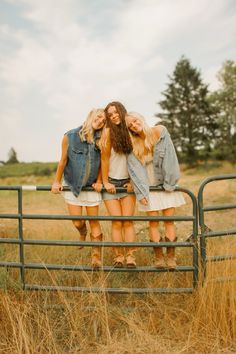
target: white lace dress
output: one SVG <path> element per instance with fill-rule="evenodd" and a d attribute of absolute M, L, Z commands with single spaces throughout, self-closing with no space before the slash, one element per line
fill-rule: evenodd
<path fill-rule="evenodd" d="M 160 191 L 153 191 L 149 193 L 149 203 L 147 206 L 143 205 L 139 202 L 138 203 L 138 207 L 139 211 L 157 211 L 170 208 L 173 207 L 178 207 L 182 205 L 186 204 L 185 200 L 182 193 L 173 191 L 174 192 Z M 150 154 L 146 158 L 146 165 L 149 181 L 150 186 L 154 186 L 155 184 L 155 180 L 153 166 L 153 158 Z"/>

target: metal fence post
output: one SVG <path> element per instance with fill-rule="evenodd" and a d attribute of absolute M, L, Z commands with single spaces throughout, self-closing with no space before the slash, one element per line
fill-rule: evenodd
<path fill-rule="evenodd" d="M 22 288 L 25 289 L 25 271 L 24 252 L 24 246 L 23 227 L 23 215 L 22 196 L 22 187 L 19 187 L 18 192 L 18 215 L 19 213 L 18 220 L 18 236 L 20 241 L 19 248 L 19 254 L 21 267 L 20 268 L 20 276 L 21 280 Z"/>

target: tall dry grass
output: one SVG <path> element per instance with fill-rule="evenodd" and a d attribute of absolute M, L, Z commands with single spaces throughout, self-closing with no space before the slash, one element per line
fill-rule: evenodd
<path fill-rule="evenodd" d="M 15 269 L 0 269 L 1 294 L 0 299 L 0 353 L 13 354 L 40 354 L 65 353 L 102 354 L 207 353 L 236 353 L 236 260 L 231 259 L 223 262 L 209 262 L 207 266 L 207 274 L 204 284 L 200 280 L 197 289 L 191 294 L 170 294 L 123 295 L 67 292 L 57 291 L 21 291 L 19 285 L 19 272 Z M 167 273 L 130 274 L 120 273 L 111 274 L 57 271 L 26 271 L 26 279 L 28 283 L 36 283 L 75 286 L 136 286 L 159 287 L 191 286 L 191 274 Z M 67 264 L 90 264 L 90 248 L 79 251 L 73 247 L 58 247 L 26 246 L 25 251 L 26 262 L 62 263 Z M 24 238 L 76 239 L 77 235 L 70 221 L 43 222 L 28 220 L 24 222 Z M 67 212 L 63 200 L 56 196 L 26 192 L 24 196 L 24 213 L 47 213 L 62 214 Z M 231 202 L 235 199 L 235 182 L 219 183 L 218 187 L 208 188 L 205 201 L 212 203 Z M 235 236 L 226 237 L 210 239 L 207 243 L 208 255 L 236 254 Z M 229 211 L 207 216 L 206 224 L 213 229 L 235 228 L 235 212 Z M 181 184 L 196 192 L 200 181 L 205 177 L 201 170 L 194 173 L 184 173 Z M 15 212 L 17 205 L 12 191 L 1 194 L 0 212 Z M 12 220 L 1 219 L 0 237 L 17 237 L 17 223 Z M 18 261 L 19 256 L 18 247 L 11 245 L 1 245 L 0 256 L 1 260 Z M 152 249 L 143 249 L 138 251 L 138 264 L 149 265 L 152 261 Z M 191 227 L 185 221 L 176 225 L 179 238 L 186 239 L 191 232 Z M 177 255 L 179 264 L 188 264 L 191 259 L 191 252 L 186 249 L 178 250 Z M 135 225 L 140 240 L 147 240 L 148 229 L 146 224 L 139 222 Z M 107 265 L 111 263 L 111 252 L 107 248 L 104 253 L 104 260 Z M 190 213 L 190 202 L 187 198 L 187 204 L 178 213 L 184 215 Z M 103 224 L 103 230 L 108 241 L 110 232 L 110 223 Z M 218 174 L 233 172 L 223 170 L 211 174 Z M 43 181 L 36 184 L 48 184 Z"/>
<path fill-rule="evenodd" d="M 189 295 L 180 294 L 166 295 L 111 295 L 87 293 L 43 292 L 2 291 L 0 303 L 1 331 L 0 347 L 1 353 L 90 353 L 129 353 L 234 353 L 236 349 L 236 301 L 235 297 L 236 291 L 235 281 L 226 280 L 220 283 L 211 281 L 211 277 L 214 265 L 210 264 L 208 268 L 208 275 L 204 286 L 199 286 L 193 294 Z M 235 269 L 235 263 L 227 260 L 228 266 L 224 268 L 223 276 L 227 278 L 229 274 L 228 269 Z"/>

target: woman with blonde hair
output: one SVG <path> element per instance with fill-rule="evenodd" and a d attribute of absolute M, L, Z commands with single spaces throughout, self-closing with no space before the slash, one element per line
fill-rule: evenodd
<path fill-rule="evenodd" d="M 55 178 L 51 190 L 52 193 L 59 193 L 63 190 L 62 181 L 62 177 L 64 177 L 64 183 L 70 187 L 70 191 L 62 192 L 70 214 L 74 216 L 82 216 L 82 208 L 86 208 L 87 215 L 92 216 L 98 215 L 98 208 L 102 200 L 101 195 L 102 184 L 100 167 L 101 157 L 99 146 L 99 142 L 102 130 L 105 124 L 105 115 L 103 109 L 93 109 L 89 114 L 83 125 L 67 132 L 62 139 L 62 149 L 61 158 L 58 164 Z M 91 232 L 90 236 L 92 241 L 102 241 L 102 233 L 100 224 L 98 220 L 89 220 Z M 72 220 L 73 224 L 79 232 L 79 241 L 85 241 L 87 233 L 87 228 L 85 220 Z M 92 247 L 92 266 L 95 268 L 101 267 L 101 247 Z M 84 186 L 92 186 L 95 191 L 81 191 Z"/>
<path fill-rule="evenodd" d="M 161 210 L 164 216 L 173 216 L 175 212 L 175 208 L 186 203 L 181 192 L 174 192 L 175 188 L 180 176 L 179 164 L 173 144 L 167 129 L 161 125 L 149 127 L 142 116 L 139 113 L 131 112 L 126 115 L 126 123 L 129 130 L 133 148 L 133 153 L 129 155 L 128 160 L 129 171 L 134 187 L 138 201 L 138 206 L 140 211 L 145 211 L 148 216 L 157 216 Z M 175 268 L 177 264 L 175 256 L 175 247 L 167 247 L 167 256 L 165 261 L 162 247 L 154 247 L 155 259 L 155 266 L 158 268 Z M 150 229 L 149 227 L 150 242 L 161 242 L 161 235 L 158 229 L 159 221 L 149 221 Z M 174 222 L 170 221 L 164 221 L 165 231 L 165 240 L 173 242 L 177 240 L 175 231 Z M 163 186 L 163 191 L 149 191 L 149 186 Z"/>

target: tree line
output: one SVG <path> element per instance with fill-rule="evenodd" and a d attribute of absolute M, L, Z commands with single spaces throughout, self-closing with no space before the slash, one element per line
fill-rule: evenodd
<path fill-rule="evenodd" d="M 220 160 L 227 160 L 234 164 L 236 161 L 236 62 L 229 60 L 224 62 L 217 75 L 219 82 L 219 89 L 213 92 L 209 92 L 208 85 L 204 83 L 199 70 L 191 65 L 190 60 L 182 56 L 176 65 L 172 75 L 168 76 L 169 80 L 167 87 L 162 94 L 164 97 L 158 104 L 162 110 L 154 115 L 168 128 L 175 146 L 180 162 L 183 162 L 190 166 L 197 165 L 199 161 L 207 161 L 211 159 Z M 9 159 L 5 162 L 8 164 L 18 163 L 17 153 L 13 147 L 9 152 Z"/>
<path fill-rule="evenodd" d="M 219 89 L 213 92 L 209 92 L 208 85 L 203 82 L 200 71 L 193 67 L 188 59 L 182 56 L 176 65 L 173 74 L 169 76 L 169 82 L 166 89 L 162 94 L 165 97 L 159 103 L 162 110 L 154 115 L 168 128 L 177 151 L 180 161 L 185 163 L 190 166 L 195 165 L 200 161 L 206 161 L 210 159 L 223 160 L 227 160 L 232 163 L 236 163 L 236 63 L 230 60 L 226 61 L 222 66 L 217 75 L 219 82 Z"/>

